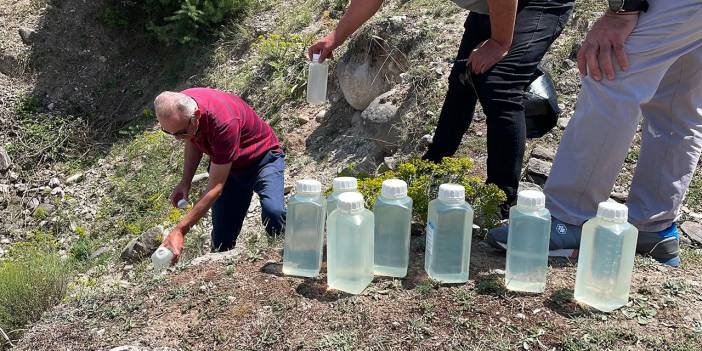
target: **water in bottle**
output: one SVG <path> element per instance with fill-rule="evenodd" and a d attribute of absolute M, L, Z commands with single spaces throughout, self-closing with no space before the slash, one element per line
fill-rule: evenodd
<path fill-rule="evenodd" d="M 373 232 L 374 228 L 374 218 L 373 213 L 365 208 L 363 196 L 356 192 L 347 192 L 339 195 L 338 202 L 338 208 L 331 213 L 327 220 L 328 235 L 327 248 L 327 279 L 329 288 L 340 290 L 352 294 L 359 294 L 369 285 L 373 278 L 374 252 Z"/>
<path fill-rule="evenodd" d="M 307 88 L 307 103 L 314 105 L 322 104 L 326 102 L 328 67 L 328 63 L 320 63 L 320 53 L 314 53 L 312 61 L 309 65 L 309 70 Z"/>
<path fill-rule="evenodd" d="M 508 290 L 536 293 L 544 292 L 548 267 L 548 259 L 551 221 L 550 213 L 545 207 L 545 198 L 543 192 L 532 190 L 519 191 L 517 204 L 510 209 L 506 262 L 505 284 Z"/>
<path fill-rule="evenodd" d="M 321 183 L 312 179 L 305 179 L 297 182 L 295 195 L 291 197 L 288 203 L 284 248 L 283 267 L 283 274 L 307 277 L 314 277 L 318 275 L 321 266 L 323 249 L 325 210 L 326 202 L 321 193 Z"/>
<path fill-rule="evenodd" d="M 472 228 L 474 212 L 470 205 L 465 200 L 465 190 L 463 186 L 456 184 L 442 184 L 439 189 L 438 199 L 433 200 L 429 203 L 426 233 L 425 260 L 425 270 L 432 279 L 446 283 L 462 283 L 468 281 L 468 272 L 470 257 Z"/>
<path fill-rule="evenodd" d="M 603 202 L 599 204 L 596 217 L 586 222 L 583 226 L 579 254 L 574 297 L 577 301 L 606 312 L 612 311 L 627 304 L 628 300 L 633 269 L 638 230 L 627 222 L 628 210 L 626 206 L 615 202 Z"/>
<path fill-rule="evenodd" d="M 327 216 L 335 209 L 336 209 L 338 197 L 341 194 L 345 192 L 353 192 L 357 191 L 357 179 L 353 177 L 338 177 L 333 179 L 333 189 L 332 193 L 328 196 L 327 201 Z"/>
<path fill-rule="evenodd" d="M 412 209 L 412 199 L 407 196 L 407 185 L 404 181 L 397 179 L 389 179 L 382 182 L 381 194 L 377 199 L 374 208 L 375 233 L 374 252 L 374 271 L 376 275 L 395 277 L 405 277 L 408 268 Z"/>

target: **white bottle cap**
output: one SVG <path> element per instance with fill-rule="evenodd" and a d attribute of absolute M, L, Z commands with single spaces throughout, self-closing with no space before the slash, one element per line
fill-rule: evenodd
<path fill-rule="evenodd" d="M 296 193 L 321 193 L 321 184 L 319 181 L 312 179 L 303 179 L 296 182 Z"/>
<path fill-rule="evenodd" d="M 407 185 L 405 181 L 398 179 L 389 179 L 382 182 L 381 196 L 389 198 L 401 198 L 407 196 Z"/>
<path fill-rule="evenodd" d="M 171 250 L 164 246 L 160 246 L 156 251 L 154 254 L 155 257 L 160 259 L 171 258 L 173 254 Z"/>
<path fill-rule="evenodd" d="M 180 209 L 185 209 L 188 205 L 188 204 L 187 200 L 183 199 L 180 199 L 177 204 L 177 207 Z"/>
<path fill-rule="evenodd" d="M 465 189 L 462 185 L 456 184 L 446 184 L 441 184 L 439 188 L 438 198 L 442 201 L 453 201 L 460 200 L 465 201 Z"/>
<path fill-rule="evenodd" d="M 337 207 L 342 210 L 353 212 L 360 210 L 364 208 L 364 200 L 362 194 L 355 192 L 346 192 L 341 194 L 340 194 L 338 198 Z"/>
<path fill-rule="evenodd" d="M 628 217 L 628 209 L 625 205 L 610 201 L 605 201 L 598 204 L 597 216 L 605 219 L 614 221 L 619 222 L 626 222 Z"/>
<path fill-rule="evenodd" d="M 320 60 L 320 55 L 322 54 L 318 53 L 313 53 L 313 62 L 319 62 Z"/>
<path fill-rule="evenodd" d="M 545 207 L 545 198 L 544 194 L 540 191 L 536 190 L 523 190 L 518 193 L 517 205 L 526 207 L 532 209 L 541 209 Z"/>
<path fill-rule="evenodd" d="M 349 191 L 356 190 L 357 188 L 357 179 L 353 177 L 338 177 L 333 179 L 333 190 L 336 191 Z"/>

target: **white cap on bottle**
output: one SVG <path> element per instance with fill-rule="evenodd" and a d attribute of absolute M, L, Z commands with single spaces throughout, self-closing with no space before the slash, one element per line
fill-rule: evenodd
<path fill-rule="evenodd" d="M 342 210 L 354 212 L 360 210 L 364 208 L 364 200 L 362 194 L 355 192 L 346 192 L 341 194 L 340 194 L 338 198 L 337 207 Z"/>
<path fill-rule="evenodd" d="M 407 196 L 407 184 L 405 181 L 398 179 L 390 179 L 383 181 L 381 191 L 381 196 L 388 198 L 401 198 Z"/>
<path fill-rule="evenodd" d="M 523 190 L 518 193 L 517 205 L 527 207 L 533 209 L 540 209 L 545 207 L 545 198 L 544 194 L 540 191 L 536 190 Z"/>
<path fill-rule="evenodd" d="M 321 193 L 321 184 L 319 181 L 312 179 L 303 179 L 296 182 L 296 193 Z"/>
<path fill-rule="evenodd" d="M 446 183 L 448 184 L 441 184 L 439 188 L 438 196 L 439 200 L 444 201 L 448 201 L 465 200 L 465 189 L 462 185 L 456 184 L 452 184 Z"/>
<path fill-rule="evenodd" d="M 320 58 L 321 54 L 319 53 L 313 53 L 313 62 L 319 62 L 320 60 Z"/>
<path fill-rule="evenodd" d="M 188 205 L 188 204 L 187 200 L 183 199 L 180 199 L 177 204 L 177 207 L 180 209 L 185 209 Z"/>
<path fill-rule="evenodd" d="M 616 202 L 610 201 L 605 201 L 598 204 L 597 216 L 606 219 L 619 222 L 626 222 L 628 217 L 628 210 L 627 206 Z"/>
<path fill-rule="evenodd" d="M 338 177 L 333 179 L 333 191 L 352 191 L 357 189 L 357 179 L 353 177 Z"/>

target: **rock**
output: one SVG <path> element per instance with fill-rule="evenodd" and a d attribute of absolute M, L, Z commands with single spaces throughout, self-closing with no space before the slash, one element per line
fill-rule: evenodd
<path fill-rule="evenodd" d="M 103 63 L 107 62 L 107 58 L 106 57 L 101 55 L 101 56 L 98 57 L 99 61 Z"/>
<path fill-rule="evenodd" d="M 540 145 L 538 145 L 533 150 L 532 149 L 531 156 L 542 160 L 551 161 L 555 158 L 555 153 L 557 153 L 553 150 Z"/>
<path fill-rule="evenodd" d="M 47 107 L 50 111 L 54 110 L 55 106 L 55 103 L 52 102 L 48 104 Z"/>
<path fill-rule="evenodd" d="M 557 121 L 557 126 L 562 129 L 565 129 L 567 126 L 570 120 L 570 118 L 564 117 L 563 118 L 559 118 Z"/>
<path fill-rule="evenodd" d="M 690 211 L 689 216 L 698 221 L 702 221 L 702 213 L 691 212 Z"/>
<path fill-rule="evenodd" d="M 82 173 L 78 173 L 66 179 L 66 184 L 73 184 L 83 180 L 84 176 L 84 174 Z"/>
<path fill-rule="evenodd" d="M 9 177 L 11 181 L 17 181 L 19 179 L 19 175 L 15 172 L 11 171 L 9 173 Z M 8 159 L 9 161 L 9 158 Z"/>
<path fill-rule="evenodd" d="M 284 195 L 286 195 L 290 193 L 291 193 L 294 188 L 294 185 L 285 185 L 284 188 Z"/>
<path fill-rule="evenodd" d="M 626 192 L 618 192 L 616 191 L 611 193 L 610 197 L 616 201 L 617 202 L 622 203 L 626 203 L 626 202 L 628 198 L 628 193 Z"/>
<path fill-rule="evenodd" d="M 702 245 L 702 224 L 690 221 L 685 221 L 680 227 L 684 234 L 688 236 L 694 244 L 698 245 Z"/>
<path fill-rule="evenodd" d="M 0 146 L 0 172 L 4 172 L 11 168 L 12 163 L 10 158 L 4 147 Z M 12 174 L 10 176 L 12 179 Z"/>
<path fill-rule="evenodd" d="M 151 255 L 161 244 L 164 236 L 164 228 L 161 226 L 157 226 L 146 231 L 129 242 L 122 252 L 121 257 L 123 260 L 131 263 L 135 263 L 140 261 Z"/>
<path fill-rule="evenodd" d="M 433 135 L 429 134 L 424 134 L 421 139 L 421 143 L 425 146 L 427 146 L 433 142 Z"/>
<path fill-rule="evenodd" d="M 397 160 L 394 158 L 396 157 L 384 157 L 383 163 L 385 167 L 389 170 L 395 170 L 397 166 Z"/>
<path fill-rule="evenodd" d="M 201 265 L 201 264 L 209 262 L 218 262 L 231 259 L 236 257 L 240 255 L 240 250 L 237 248 L 234 249 L 229 251 L 224 252 L 208 253 L 202 256 L 201 256 L 194 259 L 189 263 L 193 266 Z"/>
<path fill-rule="evenodd" d="M 57 187 L 53 189 L 50 194 L 53 196 L 63 195 L 64 193 L 63 189 L 61 187 Z"/>
<path fill-rule="evenodd" d="M 327 110 L 321 110 L 316 114 L 315 119 L 316 121 L 321 123 L 325 116 L 327 112 Z"/>
<path fill-rule="evenodd" d="M 194 176 L 192 181 L 193 185 L 194 183 L 198 183 L 203 180 L 208 179 L 209 175 L 206 171 L 205 173 L 201 173 Z"/>
<path fill-rule="evenodd" d="M 60 186 L 61 184 L 60 180 L 56 177 L 52 177 L 54 178 L 51 178 L 48 184 L 48 186 L 52 188 L 52 189 Z"/>
<path fill-rule="evenodd" d="M 543 191 L 541 187 L 538 185 L 533 183 L 527 182 L 521 182 L 519 183 L 518 192 L 520 192 L 524 190 L 530 190 Z"/>
<path fill-rule="evenodd" d="M 374 99 L 366 109 L 362 112 L 361 116 L 364 132 L 369 136 L 384 150 L 390 152 L 397 148 L 400 137 L 398 129 L 393 127 L 399 118 L 398 112 L 399 108 L 394 98 L 397 93 L 395 90 L 391 90 Z"/>
<path fill-rule="evenodd" d="M 111 247 L 107 246 L 103 246 L 95 251 L 91 254 L 91 259 L 94 259 L 109 251 Z"/>
<path fill-rule="evenodd" d="M 119 346 L 121 347 L 116 347 L 109 350 L 110 351 L 151 351 L 151 349 L 146 347 L 136 346 Z"/>
<path fill-rule="evenodd" d="M 18 31 L 21 38 L 24 44 L 29 45 L 31 44 L 34 36 L 36 32 L 32 29 L 27 27 L 20 27 Z"/>
<path fill-rule="evenodd" d="M 27 205 L 27 207 L 32 211 L 34 211 L 39 205 L 40 204 L 39 199 L 35 198 L 31 198 Z"/>
<path fill-rule="evenodd" d="M 526 170 L 526 178 L 527 180 L 540 186 L 544 185 L 549 174 L 551 169 L 552 164 L 549 162 L 535 158 L 531 158 L 528 162 Z"/>
<path fill-rule="evenodd" d="M 9 195 L 10 186 L 5 184 L 0 184 L 0 195 Z"/>
<path fill-rule="evenodd" d="M 304 125 L 310 122 L 310 117 L 306 115 L 302 114 L 298 114 L 296 118 L 297 122 L 301 125 Z"/>

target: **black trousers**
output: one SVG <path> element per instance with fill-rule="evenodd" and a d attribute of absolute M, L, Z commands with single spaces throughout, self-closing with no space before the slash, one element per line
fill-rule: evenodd
<path fill-rule="evenodd" d="M 477 75 L 470 73 L 464 62 L 455 63 L 449 77 L 449 86 L 432 143 L 423 158 L 437 163 L 444 157 L 452 156 L 458 148 L 462 138 L 472 120 L 476 103 L 479 99 L 487 118 L 487 183 L 494 183 L 508 195 L 505 210 L 516 198 L 526 141 L 526 124 L 524 115 L 523 96 L 535 73 L 538 64 L 552 43 L 560 34 L 572 11 L 573 0 L 544 0 L 540 1 L 520 1 L 518 8 L 512 45 L 507 55 L 484 74 Z M 456 59 L 466 59 L 474 49 L 491 36 L 490 19 L 488 15 L 470 13 L 464 25 L 465 30 Z"/>

